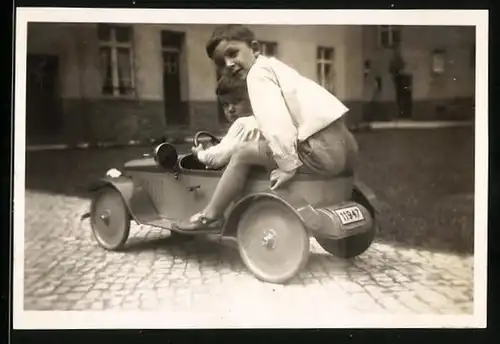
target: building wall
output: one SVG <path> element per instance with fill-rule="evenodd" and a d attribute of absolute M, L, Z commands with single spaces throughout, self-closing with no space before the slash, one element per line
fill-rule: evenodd
<path fill-rule="evenodd" d="M 136 94 L 132 97 L 113 98 L 101 95 L 101 74 L 99 70 L 99 47 L 96 24 L 70 24 L 30 23 L 28 30 L 28 54 L 52 54 L 60 57 L 59 85 L 64 124 L 60 137 L 50 139 L 62 141 L 125 140 L 158 137 L 168 132 L 179 132 L 182 128 L 168 124 L 163 97 L 163 62 L 161 52 L 161 31 L 166 29 L 186 33 L 180 62 L 181 84 L 181 99 L 190 132 L 200 129 L 217 130 L 220 126 L 215 95 L 216 76 L 212 63 L 206 56 L 205 45 L 215 25 L 133 25 L 133 48 Z M 395 94 L 388 68 L 392 53 L 390 49 L 383 49 L 378 46 L 377 28 L 369 26 L 273 26 L 255 25 L 251 26 L 259 40 L 278 42 L 277 57 L 311 79 L 316 80 L 316 50 L 319 45 L 335 48 L 334 67 L 335 80 L 334 93 L 351 108 L 347 116 L 349 125 L 355 125 L 363 120 L 363 113 L 376 113 L 375 119 L 390 119 L 396 117 Z M 474 67 L 470 65 L 470 52 L 474 45 L 474 28 L 403 27 L 402 50 L 407 72 L 413 75 L 414 119 L 444 118 L 463 118 L 473 116 Z M 446 48 L 446 72 L 437 78 L 431 74 L 431 51 L 436 48 Z M 383 88 L 374 101 L 372 75 L 379 75 L 382 79 Z M 365 79 L 363 64 L 369 58 L 372 66 L 370 76 Z"/>
<path fill-rule="evenodd" d="M 160 136 L 167 131 L 179 131 L 166 122 L 163 94 L 161 43 L 161 29 L 185 32 L 185 41 L 181 58 L 181 97 L 184 102 L 190 130 L 205 129 L 216 130 L 220 127 L 215 93 L 216 77 L 214 67 L 205 52 L 205 45 L 215 25 L 134 25 L 133 36 L 134 67 L 136 84 L 136 97 L 121 98 L 104 97 L 100 94 L 101 76 L 99 70 L 99 47 L 96 24 L 58 24 L 34 23 L 29 26 L 28 53 L 35 54 L 45 53 L 58 55 L 60 59 L 60 94 L 64 112 L 64 132 L 60 134 L 64 140 L 112 140 L 116 135 L 125 140 Z M 360 118 L 360 90 L 358 84 L 362 77 L 360 52 L 362 47 L 360 39 L 362 34 L 361 28 L 337 26 L 257 26 L 251 26 L 259 39 L 278 43 L 278 57 L 307 77 L 316 80 L 316 49 L 319 44 L 335 48 L 335 61 L 334 66 L 336 95 L 350 106 L 349 121 L 354 122 Z"/>
<path fill-rule="evenodd" d="M 465 119 L 474 117 L 474 89 L 475 67 L 471 60 L 471 52 L 475 47 L 475 32 L 473 27 L 449 27 L 411 26 L 401 28 L 401 50 L 403 59 L 406 63 L 404 72 L 412 75 L 413 79 L 412 97 L 413 101 L 413 119 Z M 371 61 L 372 76 L 377 75 L 382 78 L 382 91 L 377 96 L 378 107 L 383 103 L 382 110 L 378 112 L 383 119 L 390 119 L 396 117 L 395 92 L 389 71 L 389 64 L 393 54 L 391 49 L 380 48 L 378 44 L 378 32 L 377 27 L 367 25 L 364 29 L 363 46 L 364 56 Z M 445 64 L 444 73 L 440 75 L 432 74 L 432 52 L 436 49 L 445 49 Z M 368 83 L 374 81 L 370 79 L 365 84 L 365 92 L 368 87 Z"/>

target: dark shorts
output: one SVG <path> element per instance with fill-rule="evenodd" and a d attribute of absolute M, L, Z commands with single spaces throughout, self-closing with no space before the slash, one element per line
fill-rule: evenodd
<path fill-rule="evenodd" d="M 303 142 L 299 142 L 297 148 L 299 157 L 305 166 L 314 173 L 329 176 L 337 175 L 346 171 L 354 172 L 357 163 L 358 149 L 358 145 L 354 136 L 348 129 L 345 124 L 342 118 L 322 130 L 313 135 Z"/>
<path fill-rule="evenodd" d="M 314 134 L 305 141 L 297 143 L 297 150 L 299 157 L 303 164 L 299 169 L 299 173 L 304 173 L 317 174 L 327 176 L 334 176 L 343 173 L 347 171 L 354 172 L 357 162 L 358 146 L 354 136 L 348 129 L 345 124 L 343 119 L 340 119 L 330 125 L 322 130 Z M 266 141 L 263 140 L 259 142 L 259 155 L 265 165 L 271 169 L 276 167 L 272 152 Z"/>

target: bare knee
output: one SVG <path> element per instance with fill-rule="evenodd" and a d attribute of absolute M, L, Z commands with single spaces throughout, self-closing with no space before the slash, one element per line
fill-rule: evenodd
<path fill-rule="evenodd" d="M 243 143 L 239 145 L 238 145 L 235 150 L 231 158 L 231 162 L 240 163 L 250 163 L 253 159 L 257 153 L 255 145 L 252 143 Z"/>

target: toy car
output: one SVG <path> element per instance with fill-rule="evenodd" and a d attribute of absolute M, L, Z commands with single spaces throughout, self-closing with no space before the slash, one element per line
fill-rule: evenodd
<path fill-rule="evenodd" d="M 172 235 L 184 236 L 193 235 L 202 235 L 209 239 L 238 249 L 244 264 L 258 279 L 272 283 L 285 283 L 295 276 L 306 264 L 310 253 L 310 238 L 314 237 L 322 248 L 334 256 L 345 258 L 358 256 L 368 249 L 374 239 L 376 228 L 377 201 L 373 192 L 361 182 L 354 180 L 354 175 L 351 171 L 331 178 L 315 176 L 299 171 L 290 183 L 275 191 L 270 190 L 268 173 L 256 166 L 252 172 L 244 192 L 226 211 L 222 228 L 210 231 L 206 230 L 182 232 L 172 227 L 175 220 L 187 218 L 204 208 L 211 198 L 224 169 L 208 169 L 191 153 L 179 154 L 175 146 L 165 141 L 155 147 L 151 155 L 126 162 L 122 168 L 109 170 L 106 176 L 94 182 L 89 189 L 95 192 L 89 214 L 93 235 L 100 246 L 108 250 L 119 250 L 124 248 L 129 235 L 131 221 L 171 231 Z M 207 141 L 214 144 L 220 141 L 207 131 L 197 132 L 194 138 L 194 145 Z"/>

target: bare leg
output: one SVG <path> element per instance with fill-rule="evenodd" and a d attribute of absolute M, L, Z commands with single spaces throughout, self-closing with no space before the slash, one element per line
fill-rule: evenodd
<path fill-rule="evenodd" d="M 189 221 L 177 224 L 177 228 L 184 230 L 192 230 L 199 229 L 221 218 L 225 210 L 236 197 L 243 192 L 246 185 L 247 179 L 252 166 L 257 165 L 273 168 L 274 164 L 273 160 L 266 153 L 266 151 L 259 147 L 259 143 L 253 142 L 241 146 L 237 149 L 231 158 L 218 184 L 211 200 L 204 210 L 199 214 L 195 214 Z"/>
<path fill-rule="evenodd" d="M 253 146 L 244 146 L 235 153 L 231 159 L 217 187 L 211 200 L 203 212 L 207 219 L 214 219 L 220 217 L 229 205 L 237 196 L 243 192 L 251 167 L 255 165 L 259 165 L 269 167 L 270 163 L 269 160 L 261 156 Z"/>

